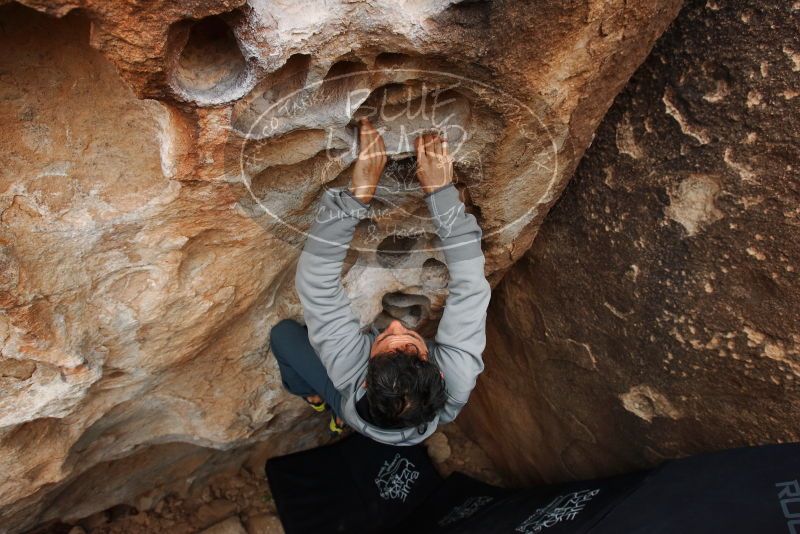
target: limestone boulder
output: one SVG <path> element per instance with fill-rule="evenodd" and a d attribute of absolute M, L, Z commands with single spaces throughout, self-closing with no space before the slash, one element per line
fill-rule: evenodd
<path fill-rule="evenodd" d="M 800 406 L 800 244 L 798 240 L 800 133 L 800 46 L 798 5 L 708 1 L 690 1 L 609 111 L 572 181 L 540 230 L 531 250 L 513 267 L 493 294 L 485 371 L 460 422 L 509 476 L 522 483 L 596 477 L 652 466 L 667 458 L 745 445 L 797 441 Z M 497 431 L 481 432 L 491 424 Z"/>
<path fill-rule="evenodd" d="M 355 119 L 369 115 L 385 135 L 391 156 L 372 217 L 358 229 L 344 283 L 363 324 L 397 317 L 431 333 L 446 297 L 447 274 L 413 176 L 412 137 L 431 128 L 446 132 L 454 150 L 458 188 L 483 227 L 488 274 L 494 283 L 527 250 L 546 212 L 562 190 L 612 100 L 679 9 L 679 0 L 501 2 L 464 1 L 354 2 L 208 0 L 140 2 L 96 0 L 28 0 L 0 5 L 0 155 L 0 531 L 16 532 L 53 519 L 74 520 L 172 484 L 188 486 L 223 465 L 319 444 L 321 426 L 302 404 L 284 393 L 267 347 L 269 328 L 282 318 L 302 316 L 292 285 L 295 262 L 323 188 L 346 184 L 354 157 Z"/>

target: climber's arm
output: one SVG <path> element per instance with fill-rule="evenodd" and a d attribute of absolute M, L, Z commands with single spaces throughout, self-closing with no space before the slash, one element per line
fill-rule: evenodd
<path fill-rule="evenodd" d="M 429 195 L 426 200 L 437 226 L 437 233 L 442 241 L 449 273 L 448 294 L 443 314 L 435 338 L 434 357 L 444 375 L 447 387 L 448 399 L 439 420 L 444 423 L 454 419 L 466 403 L 479 375 L 484 369 L 482 356 L 486 340 L 485 332 L 487 312 L 491 291 L 484 274 L 484 258 L 481 248 L 481 230 L 473 215 L 465 213 L 464 204 L 460 201 L 457 189 L 451 184 Z"/>
<path fill-rule="evenodd" d="M 335 387 L 340 388 L 349 380 L 363 362 L 364 355 L 369 353 L 369 340 L 361 333 L 359 321 L 351 309 L 341 281 L 342 266 L 356 226 L 366 212 L 367 207 L 354 198 L 348 190 L 330 189 L 323 194 L 316 217 L 297 265 L 295 284 L 301 302 L 311 344 L 319 356 Z"/>
<path fill-rule="evenodd" d="M 351 187 L 347 189 L 328 189 L 323 195 L 313 224 L 298 262 L 295 280 L 312 346 L 319 356 L 336 388 L 343 388 L 364 363 L 369 353 L 369 338 L 361 332 L 359 321 L 352 311 L 341 281 L 343 263 L 356 227 L 360 220 L 367 216 L 367 210 L 385 162 L 385 156 L 373 155 L 384 144 L 375 142 L 375 136 L 380 137 L 369 123 L 363 123 L 360 132 L 360 155 L 354 167 Z"/>
<path fill-rule="evenodd" d="M 435 159 L 421 155 L 418 141 L 418 161 L 423 160 L 419 165 L 418 174 L 424 189 L 428 193 L 425 198 L 438 236 L 441 240 L 449 273 L 448 296 L 442 317 L 435 338 L 433 357 L 444 374 L 448 396 L 446 404 L 440 415 L 440 422 L 447 423 L 454 419 L 466 403 L 479 375 L 483 369 L 482 353 L 485 347 L 486 314 L 491 294 L 491 290 L 484 273 L 484 257 L 481 247 L 482 232 L 474 216 L 465 212 L 465 207 L 452 181 L 452 167 L 445 143 L 438 143 L 435 137 L 425 136 L 422 141 L 434 149 Z M 444 162 L 444 169 L 429 163 L 438 159 Z"/>

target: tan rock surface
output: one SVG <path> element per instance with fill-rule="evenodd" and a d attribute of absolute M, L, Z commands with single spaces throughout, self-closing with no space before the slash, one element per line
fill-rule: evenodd
<path fill-rule="evenodd" d="M 202 531 L 198 534 L 248 534 L 238 517 L 233 516 Z"/>
<path fill-rule="evenodd" d="M 249 518 L 246 524 L 247 534 L 284 534 L 284 530 L 278 517 L 272 514 L 260 514 L 262 515 L 253 516 Z"/>
<path fill-rule="evenodd" d="M 319 443 L 321 436 L 304 406 L 281 391 L 275 367 L 265 347 L 270 326 L 282 318 L 301 316 L 292 285 L 294 263 L 322 187 L 347 183 L 353 118 L 376 106 L 385 111 L 378 121 L 390 141 L 394 161 L 384 177 L 384 210 L 358 232 L 345 284 L 364 323 L 399 316 L 430 332 L 445 299 L 446 270 L 431 245 L 428 223 L 410 225 L 408 214 L 424 215 L 420 193 L 399 194 L 414 168 L 401 134 L 438 124 L 458 145 L 456 169 L 463 195 L 484 226 L 488 273 L 494 281 L 528 248 L 545 213 L 560 192 L 611 101 L 677 11 L 678 0 L 580 3 L 452 2 L 331 2 L 245 1 L 147 2 L 34 0 L 22 2 L 43 13 L 14 4 L 0 5 L 0 116 L 4 125 L 0 138 L 0 306 L 0 530 L 19 531 L 54 518 L 82 518 L 153 489 L 192 482 L 229 465 Z M 403 112 L 405 104 L 430 106 L 438 96 L 439 118 Z"/>
<path fill-rule="evenodd" d="M 485 371 L 459 424 L 481 444 L 502 471 L 520 483 L 595 477 L 650 466 L 668 458 L 751 444 L 797 441 L 800 404 L 800 246 L 798 227 L 800 199 L 800 69 L 787 51 L 800 50 L 800 11 L 797 5 L 731 2 L 689 2 L 610 110 L 573 180 L 541 229 L 531 250 L 506 276 L 493 295 Z M 489 433 L 480 431 L 490 425 L 502 430 Z"/>

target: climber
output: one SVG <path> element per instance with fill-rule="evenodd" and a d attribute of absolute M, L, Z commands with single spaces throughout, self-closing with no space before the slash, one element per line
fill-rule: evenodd
<path fill-rule="evenodd" d="M 373 326 L 363 333 L 341 283 L 342 266 L 357 224 L 368 216 L 368 210 L 387 159 L 383 139 L 369 121 L 362 118 L 359 129 L 359 155 L 355 163 L 349 188 L 326 189 L 296 269 L 296 288 L 303 307 L 306 327 L 292 320 L 282 320 L 271 330 L 270 343 L 287 390 L 304 398 L 316 411 L 332 410 L 330 429 L 339 434 L 343 423 L 379 442 L 394 445 L 415 445 L 432 434 L 439 423 L 451 422 L 465 405 L 483 366 L 486 315 L 491 290 L 484 274 L 484 258 L 481 248 L 482 232 L 474 216 L 467 212 L 452 181 L 453 169 L 446 141 L 436 134 L 423 134 L 416 139 L 417 175 L 449 269 L 448 297 L 434 340 L 427 340 L 395 319 L 381 333 Z"/>

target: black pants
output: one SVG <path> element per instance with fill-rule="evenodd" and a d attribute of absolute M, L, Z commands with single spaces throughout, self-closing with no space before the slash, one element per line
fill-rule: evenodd
<path fill-rule="evenodd" d="M 309 342 L 307 328 L 295 321 L 286 319 L 279 322 L 272 329 L 270 333 L 270 344 L 272 352 L 276 359 L 280 370 L 283 385 L 290 393 L 304 397 L 316 395 L 321 396 L 338 417 L 341 413 L 341 394 L 336 390 L 318 356 Z"/>

